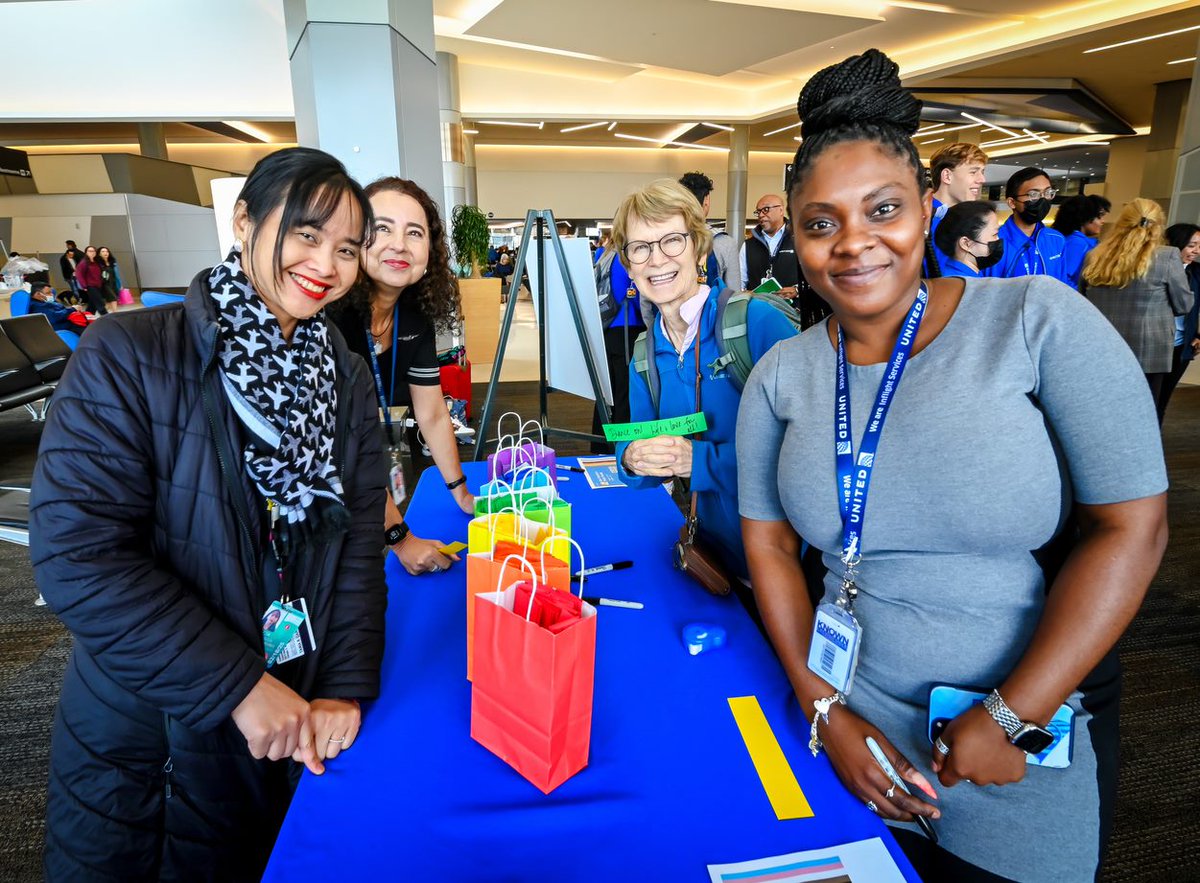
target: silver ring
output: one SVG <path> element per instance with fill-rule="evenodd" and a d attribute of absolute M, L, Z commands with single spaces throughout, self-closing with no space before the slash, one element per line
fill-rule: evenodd
<path fill-rule="evenodd" d="M 346 741 L 346 737 L 340 738 L 331 738 L 327 742 L 340 744 Z"/>
<path fill-rule="evenodd" d="M 893 782 L 891 787 L 885 792 L 885 796 L 890 800 L 894 797 L 896 786 Z"/>
<path fill-rule="evenodd" d="M 442 568 L 438 565 L 434 565 L 430 568 L 432 572 L 440 572 Z"/>
<path fill-rule="evenodd" d="M 942 756 L 946 756 L 950 753 L 950 749 L 939 736 L 935 739 L 934 746 Z"/>
<path fill-rule="evenodd" d="M 873 800 L 868 800 L 865 807 L 873 813 L 878 813 L 878 808 Z"/>

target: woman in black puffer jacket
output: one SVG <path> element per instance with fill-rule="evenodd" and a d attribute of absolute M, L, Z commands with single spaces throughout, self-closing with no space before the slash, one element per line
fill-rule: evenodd
<path fill-rule="evenodd" d="M 379 527 L 383 515 L 386 471 L 368 371 L 324 317 L 323 307 L 349 290 L 372 222 L 369 202 L 338 161 L 319 151 L 297 148 L 269 155 L 255 166 L 236 205 L 233 227 L 241 242 L 223 263 L 196 276 L 182 305 L 119 314 L 83 338 L 59 386 L 44 433 L 31 496 L 31 553 L 39 589 L 76 638 L 54 725 L 47 814 L 46 877 L 51 880 L 259 879 L 303 762 L 314 773 L 352 744 L 361 722 L 358 701 L 378 695 L 386 599 Z M 306 611 L 309 619 L 289 634 L 312 632 L 316 647 L 289 661 L 274 658 L 279 624 Z"/>

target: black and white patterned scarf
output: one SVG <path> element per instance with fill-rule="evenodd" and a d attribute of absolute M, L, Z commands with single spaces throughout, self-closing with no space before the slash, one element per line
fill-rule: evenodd
<path fill-rule="evenodd" d="M 284 339 L 279 323 L 254 290 L 241 265 L 237 247 L 209 274 L 210 295 L 217 304 L 220 329 L 219 368 L 224 390 L 240 420 L 251 433 L 243 454 L 246 471 L 263 496 L 275 504 L 294 548 L 310 536 L 327 537 L 345 529 L 350 517 L 342 502 L 343 489 L 333 458 L 337 403 L 335 359 L 323 313 L 297 323 L 291 344 Z"/>

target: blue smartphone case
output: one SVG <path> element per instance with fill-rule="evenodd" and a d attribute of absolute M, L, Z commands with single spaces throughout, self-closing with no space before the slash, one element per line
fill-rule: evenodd
<path fill-rule="evenodd" d="M 930 691 L 928 726 L 928 737 L 931 744 L 949 722 L 976 704 L 982 703 L 988 692 L 937 684 Z M 1027 763 L 1050 768 L 1065 768 L 1070 765 L 1073 754 L 1073 733 L 1074 711 L 1064 703 L 1049 722 L 1047 728 L 1056 738 L 1046 750 L 1037 755 L 1027 755 Z"/>

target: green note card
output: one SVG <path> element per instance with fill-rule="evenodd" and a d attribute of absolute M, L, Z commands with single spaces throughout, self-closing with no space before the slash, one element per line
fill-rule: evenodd
<path fill-rule="evenodd" d="M 604 424 L 604 433 L 608 441 L 632 441 L 664 435 L 682 436 L 707 431 L 707 425 L 704 412 L 697 412 L 692 414 L 671 418 L 636 423 L 614 424 Z"/>

